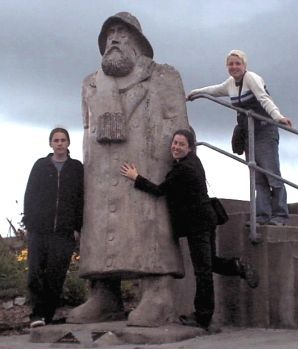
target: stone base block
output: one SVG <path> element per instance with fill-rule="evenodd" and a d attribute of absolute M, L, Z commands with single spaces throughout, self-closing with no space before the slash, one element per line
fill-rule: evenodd
<path fill-rule="evenodd" d="M 82 325 L 74 324 L 52 325 L 31 329 L 30 341 L 36 343 L 54 343 L 68 347 L 74 347 L 78 348 L 93 347 L 93 348 L 100 347 L 104 344 L 108 346 L 128 343 L 133 344 L 158 344 L 176 342 L 199 336 L 209 334 L 204 330 L 197 327 L 193 327 L 176 324 L 171 324 L 154 328 L 127 326 L 127 321 L 113 322 L 105 322 L 93 324 L 80 324 Z"/>

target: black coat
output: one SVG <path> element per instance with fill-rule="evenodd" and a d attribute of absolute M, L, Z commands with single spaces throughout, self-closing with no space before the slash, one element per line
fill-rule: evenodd
<path fill-rule="evenodd" d="M 52 153 L 46 157 L 37 160 L 32 169 L 29 177 L 25 193 L 24 204 L 24 212 L 23 223 L 29 231 L 41 233 L 53 232 L 61 232 L 69 234 L 75 230 L 80 231 L 82 225 L 83 207 L 83 166 L 80 161 L 68 157 L 60 172 L 58 172 L 51 159 Z"/>
<path fill-rule="evenodd" d="M 176 237 L 195 235 L 203 231 L 210 231 L 216 228 L 216 216 L 210 202 L 207 192 L 205 172 L 201 162 L 194 152 L 190 152 L 186 157 L 178 161 L 174 160 L 172 169 L 166 176 L 165 180 L 160 185 L 156 185 L 140 175 L 136 178 L 135 185 L 136 188 L 154 195 L 159 196 L 165 195 L 168 207 L 173 230 Z"/>

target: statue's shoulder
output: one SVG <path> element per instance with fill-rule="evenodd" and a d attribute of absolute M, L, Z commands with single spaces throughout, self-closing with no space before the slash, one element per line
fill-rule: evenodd
<path fill-rule="evenodd" d="M 85 99 L 87 99 L 95 93 L 96 87 L 96 72 L 90 74 L 84 78 L 82 85 L 82 97 Z"/>
<path fill-rule="evenodd" d="M 154 67 L 153 72 L 154 74 L 162 76 L 163 75 L 173 76 L 180 77 L 180 75 L 178 71 L 172 66 L 167 64 L 162 64 L 154 63 Z"/>
<path fill-rule="evenodd" d="M 155 64 L 155 67 L 152 74 L 151 80 L 154 85 L 157 85 L 157 88 L 164 90 L 166 89 L 166 90 L 181 89 L 182 81 L 181 77 L 179 73 L 173 66 L 166 64 Z"/>
<path fill-rule="evenodd" d="M 96 77 L 96 73 L 98 72 L 93 72 L 95 73 L 92 73 L 86 76 L 83 81 L 82 86 L 83 84 L 83 88 L 94 87 L 96 87 L 96 82 L 95 84 Z"/>

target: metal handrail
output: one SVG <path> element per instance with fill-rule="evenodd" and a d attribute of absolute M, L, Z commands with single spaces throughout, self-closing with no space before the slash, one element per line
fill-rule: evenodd
<path fill-rule="evenodd" d="M 254 118 L 274 125 L 287 131 L 298 135 L 298 130 L 279 123 L 275 121 L 257 113 L 252 110 L 248 110 L 240 107 L 236 107 L 225 101 L 219 98 L 214 97 L 207 94 L 198 93 L 192 96 L 193 99 L 201 98 L 205 98 L 210 100 L 216 103 L 237 111 L 244 114 L 248 117 L 248 142 L 249 146 L 248 157 L 248 162 L 244 160 L 221 149 L 204 142 L 197 142 L 196 145 L 204 145 L 248 166 L 250 173 L 250 239 L 252 243 L 256 243 L 260 242 L 257 236 L 256 229 L 256 209 L 255 186 L 255 170 L 268 175 L 280 180 L 286 184 L 298 189 L 298 185 L 287 180 L 279 176 L 256 165 L 255 161 L 254 140 Z"/>
<path fill-rule="evenodd" d="M 216 103 L 224 106 L 231 109 L 235 110 L 248 116 L 248 117 L 251 116 L 259 120 L 267 122 L 267 123 L 276 125 L 278 127 L 286 130 L 297 135 L 298 135 L 298 130 L 294 128 L 281 124 L 277 122 L 272 119 L 265 117 L 262 115 L 257 113 L 250 109 L 245 109 L 240 107 L 236 107 L 229 103 L 217 97 L 214 97 L 210 95 L 202 93 L 197 93 L 192 96 L 193 99 L 203 98 L 208 99 Z"/>
<path fill-rule="evenodd" d="M 243 164 L 249 166 L 247 167 L 252 167 L 256 170 L 260 172 L 268 175 L 282 181 L 288 185 L 293 187 L 298 190 L 298 185 L 277 175 L 258 166 L 257 165 L 244 160 L 228 152 L 206 142 L 196 142 L 197 147 L 198 146 L 202 145 L 207 147 L 218 152 L 235 160 L 242 163 Z"/>

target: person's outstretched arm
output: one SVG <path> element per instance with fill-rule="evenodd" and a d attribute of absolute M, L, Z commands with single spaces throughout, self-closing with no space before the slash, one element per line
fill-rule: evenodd
<path fill-rule="evenodd" d="M 221 97 L 228 96 L 228 85 L 230 78 L 220 84 L 208 86 L 192 90 L 190 92 L 186 97 L 187 102 L 188 101 L 192 101 L 196 99 L 195 95 L 197 95 L 199 93 L 205 93 L 210 95 L 214 97 Z"/>
<path fill-rule="evenodd" d="M 292 127 L 292 123 L 290 119 L 286 117 L 281 114 L 279 108 L 275 104 L 273 100 L 266 90 L 265 88 L 265 84 L 262 78 L 258 75 L 252 72 L 248 72 L 245 76 L 245 80 L 249 88 L 253 93 L 262 106 L 271 117 L 274 120 L 278 122 L 287 126 Z"/>
<path fill-rule="evenodd" d="M 139 174 L 135 165 L 133 164 L 124 163 L 121 167 L 120 170 L 121 175 L 122 175 L 134 181 L 135 182 L 134 184 L 135 188 L 153 195 L 159 197 L 157 196 L 161 196 L 165 194 L 165 182 L 164 182 L 159 185 L 157 185 L 153 183 L 144 177 L 140 175 Z"/>

